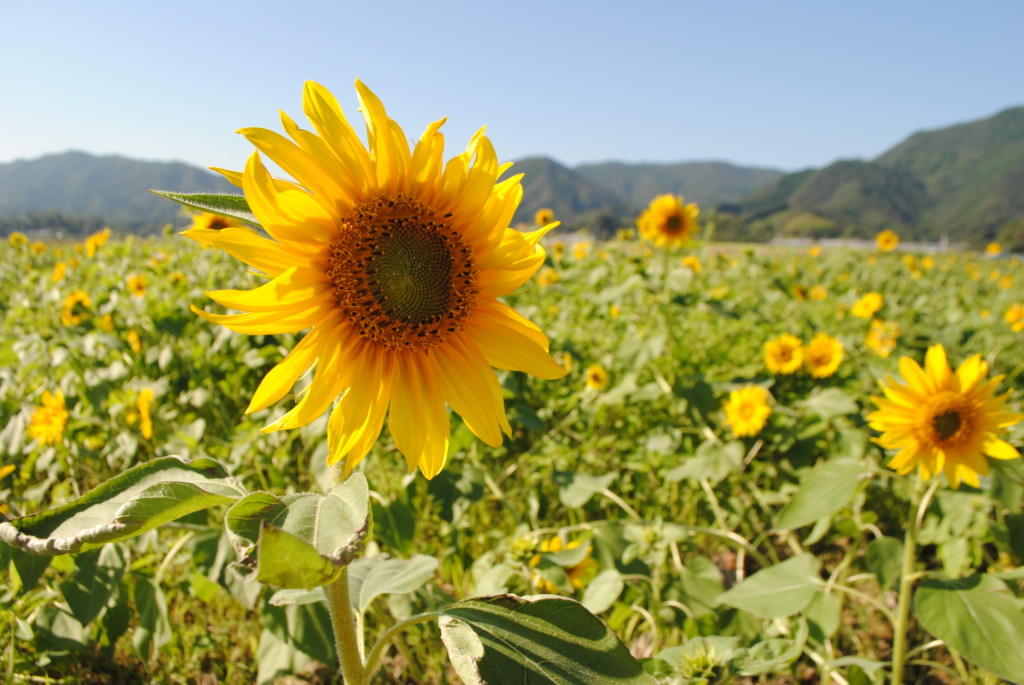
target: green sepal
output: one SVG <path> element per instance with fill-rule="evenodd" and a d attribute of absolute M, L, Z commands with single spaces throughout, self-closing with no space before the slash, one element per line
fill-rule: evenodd
<path fill-rule="evenodd" d="M 179 203 L 191 209 L 199 211 L 212 213 L 233 218 L 256 226 L 260 226 L 259 222 L 252 212 L 244 195 L 228 193 L 183 193 L 150 189 L 152 193 Z"/>

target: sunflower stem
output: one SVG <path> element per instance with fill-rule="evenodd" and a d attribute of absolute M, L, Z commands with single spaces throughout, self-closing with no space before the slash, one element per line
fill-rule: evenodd
<path fill-rule="evenodd" d="M 345 685 L 365 685 L 366 679 L 363 660 L 355 627 L 356 623 L 352 611 L 349 594 L 348 575 L 348 566 L 342 569 L 341 576 L 333 583 L 324 587 L 334 635 L 341 672 Z"/>
<path fill-rule="evenodd" d="M 924 492 L 923 482 L 918 478 L 912 498 L 911 518 L 908 522 L 904 544 L 896 618 L 893 628 L 894 638 L 891 665 L 892 685 L 902 685 L 907 652 L 907 635 L 913 584 L 919 576 L 915 574 L 917 533 L 923 521 L 924 514 L 939 484 L 937 476 L 931 486 Z"/>

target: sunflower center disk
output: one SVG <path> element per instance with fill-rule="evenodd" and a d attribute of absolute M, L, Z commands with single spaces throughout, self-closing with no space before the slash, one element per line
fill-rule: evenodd
<path fill-rule="evenodd" d="M 973 430 L 973 414 L 970 404 L 964 396 L 954 393 L 938 395 L 931 404 L 929 425 L 933 434 L 934 441 L 948 447 L 961 442 L 963 438 Z"/>
<path fill-rule="evenodd" d="M 665 228 L 666 232 L 674 234 L 680 232 L 684 226 L 684 222 L 682 217 L 676 214 L 667 217 L 665 221 Z"/>
<path fill-rule="evenodd" d="M 447 220 L 430 207 L 403 195 L 391 196 L 383 195 L 358 206 L 340 221 L 341 232 L 331 245 L 328 274 L 333 284 L 339 308 L 361 336 L 390 350 L 425 349 L 443 343 L 448 336 L 462 329 L 464 319 L 472 309 L 478 292 L 471 250 Z"/>

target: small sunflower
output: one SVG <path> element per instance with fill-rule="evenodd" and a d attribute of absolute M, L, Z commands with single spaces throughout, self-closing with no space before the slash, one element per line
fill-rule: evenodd
<path fill-rule="evenodd" d="M 586 377 L 586 385 L 594 391 L 601 391 L 606 387 L 609 381 L 609 375 L 602 365 L 597 364 L 593 364 L 587 368 Z"/>
<path fill-rule="evenodd" d="M 882 358 L 888 358 L 896 346 L 900 332 L 900 328 L 897 323 L 889 322 L 885 322 L 876 319 L 871 322 L 869 330 L 864 341 L 865 346 L 872 350 Z"/>
<path fill-rule="evenodd" d="M 139 354 L 142 349 L 142 342 L 139 333 L 134 329 L 130 329 L 126 335 L 128 344 L 131 350 L 135 354 Z"/>
<path fill-rule="evenodd" d="M 140 427 L 140 433 L 144 439 L 150 439 L 153 435 L 153 429 L 150 409 L 154 398 L 154 391 L 150 388 L 143 388 L 138 395 L 136 403 L 139 417 Z"/>
<path fill-rule="evenodd" d="M 386 415 L 396 449 L 405 456 L 410 473 L 418 466 L 427 478 L 435 477 L 447 460 L 450 426 L 446 403 L 484 443 L 497 447 L 511 431 L 494 367 L 526 372 L 549 380 L 566 373 L 548 353 L 548 339 L 537 326 L 497 299 L 520 288 L 544 264 L 545 252 L 539 241 L 555 224 L 524 234 L 508 226 L 522 197 L 521 174 L 497 181 L 504 171 L 483 128 L 474 135 L 465 151 L 444 163 L 443 119 L 428 126 L 414 147 L 374 93 L 357 80 L 356 87 L 366 124 L 368 147 L 363 144 L 332 94 L 313 81 L 305 85 L 303 105 L 314 131 L 305 130 L 284 113 L 281 122 L 290 139 L 267 129 L 249 128 L 239 131 L 295 181 L 273 179 L 256 151 L 243 172 L 220 172 L 243 188 L 249 206 L 270 239 L 241 228 L 191 229 L 183 235 L 219 247 L 267 275 L 269 282 L 251 291 L 223 290 L 206 293 L 220 305 L 247 313 L 221 316 L 194 309 L 202 317 L 241 333 L 262 334 L 308 331 L 283 360 L 267 374 L 256 391 L 246 412 L 257 412 L 284 398 L 297 380 L 315 363 L 317 369 L 295 407 L 262 429 L 267 432 L 304 426 L 335 405 L 328 422 L 328 463 L 341 463 L 346 476 L 362 460 L 381 433 Z"/>
<path fill-rule="evenodd" d="M 206 212 L 202 212 L 193 216 L 192 229 L 209 230 L 221 230 L 227 228 L 246 228 L 247 225 L 231 217 Z"/>
<path fill-rule="evenodd" d="M 29 435 L 38 441 L 41 446 L 56 444 L 62 439 L 68 416 L 62 391 L 58 390 L 53 394 L 45 390 L 41 396 L 42 405 L 33 412 L 28 430 Z"/>
<path fill-rule="evenodd" d="M 66 262 L 60 261 L 55 264 L 52 274 L 52 280 L 56 283 L 62 281 L 65 277 L 68 268 Z"/>
<path fill-rule="evenodd" d="M 862 297 L 851 307 L 850 311 L 851 315 L 864 319 L 870 319 L 881 309 L 884 304 L 884 298 L 882 294 L 877 292 L 869 292 Z"/>
<path fill-rule="evenodd" d="M 38 241 L 33 241 L 30 246 L 30 250 L 33 254 L 37 255 L 41 255 L 45 253 L 46 249 L 45 243 Z"/>
<path fill-rule="evenodd" d="M 806 347 L 804 353 L 804 365 L 813 378 L 826 378 L 835 373 L 842 360 L 844 352 L 844 346 L 839 340 L 826 334 L 817 334 Z"/>
<path fill-rule="evenodd" d="M 942 471 L 953 489 L 963 482 L 979 487 L 979 476 L 987 475 L 989 467 L 985 456 L 997 459 L 1013 459 L 1020 456 L 1018 450 L 997 436 L 1007 427 L 1024 419 L 1024 414 L 1003 411 L 1008 394 L 994 395 L 1002 376 L 986 380 L 988 366 L 979 355 L 972 356 L 952 372 L 943 346 L 936 344 L 927 349 L 924 368 L 908 357 L 901 358 L 899 366 L 902 382 L 887 376 L 880 386 L 885 396 L 871 398 L 878 409 L 868 415 L 869 426 L 882 434 L 875 441 L 884 448 L 899 450 L 887 464 L 902 475 L 917 467 L 925 481 Z"/>
<path fill-rule="evenodd" d="M 588 549 L 588 555 L 576 565 L 564 569 L 570 583 L 574 589 L 580 590 L 596 575 L 599 568 L 599 563 L 589 555 Z M 543 541 L 539 548 L 539 553 L 532 556 L 528 564 L 532 569 L 541 563 L 541 553 L 549 553 L 575 549 L 581 545 L 580 541 L 572 541 L 566 546 L 560 537 L 556 536 Z M 543 592 L 554 594 L 558 593 L 558 588 L 537 573 L 533 573 L 532 580 L 535 586 Z"/>
<path fill-rule="evenodd" d="M 827 299 L 828 294 L 826 289 L 820 285 L 813 285 L 808 292 L 808 297 L 812 300 L 821 301 Z"/>
<path fill-rule="evenodd" d="M 685 204 L 682 196 L 666 194 L 655 197 L 637 220 L 637 225 L 641 236 L 659 247 L 667 249 L 689 243 L 698 229 L 697 218 L 699 210 L 695 203 Z"/>
<path fill-rule="evenodd" d="M 28 244 L 28 238 L 24 233 L 17 231 L 9 233 L 8 240 L 10 245 L 16 248 L 20 248 Z"/>
<path fill-rule="evenodd" d="M 723 406 L 726 416 L 726 424 L 730 426 L 736 438 L 754 436 L 763 429 L 772 411 L 769 401 L 769 394 L 762 386 L 750 385 L 730 392 L 729 398 Z"/>
<path fill-rule="evenodd" d="M 559 281 L 559 275 L 557 271 L 550 267 L 543 267 L 537 275 L 537 284 L 542 287 L 547 287 Z"/>
<path fill-rule="evenodd" d="M 132 275 L 127 280 L 127 285 L 128 289 L 134 297 L 139 298 L 143 297 L 149 282 L 144 275 Z"/>
<path fill-rule="evenodd" d="M 546 207 L 540 209 L 535 213 L 534 220 L 536 225 L 543 228 L 554 221 L 554 213 L 552 209 Z"/>
<path fill-rule="evenodd" d="M 588 255 L 590 248 L 590 241 L 582 241 L 574 245 L 573 250 L 573 255 L 575 259 L 580 260 L 584 259 Z"/>
<path fill-rule="evenodd" d="M 899 236 L 892 230 L 886 229 L 877 234 L 876 239 L 876 244 L 879 251 L 886 252 L 892 251 L 899 245 Z"/>
<path fill-rule="evenodd" d="M 560 241 L 555 241 L 552 245 L 552 256 L 555 261 L 560 262 L 563 260 L 565 252 L 565 245 L 563 241 L 559 240 Z"/>
<path fill-rule="evenodd" d="M 84 290 L 75 290 L 66 297 L 64 301 L 62 310 L 61 321 L 64 326 L 74 326 L 80 324 L 88 314 L 92 305 L 89 295 Z"/>
<path fill-rule="evenodd" d="M 803 363 L 803 344 L 800 339 L 790 334 L 784 334 L 776 338 L 768 341 L 763 345 L 764 361 L 769 371 L 775 374 L 784 375 L 792 374 L 799 370 Z"/>
<path fill-rule="evenodd" d="M 1024 304 L 1018 303 L 1010 306 L 1006 311 L 1003 316 L 1004 321 L 1009 324 L 1012 330 L 1016 332 L 1024 331 Z"/>
<path fill-rule="evenodd" d="M 990 242 L 985 249 L 986 254 L 993 256 L 997 256 L 1001 254 L 1003 250 L 1002 245 L 998 242 Z"/>
<path fill-rule="evenodd" d="M 703 268 L 698 257 L 691 255 L 686 257 L 681 260 L 681 264 L 684 268 L 688 268 L 693 274 L 699 274 Z"/>

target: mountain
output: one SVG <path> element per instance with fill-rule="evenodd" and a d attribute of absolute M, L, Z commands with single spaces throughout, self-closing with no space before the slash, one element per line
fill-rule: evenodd
<path fill-rule="evenodd" d="M 536 211 L 545 207 L 550 208 L 558 219 L 569 220 L 582 214 L 596 210 L 613 210 L 624 204 L 624 199 L 615 189 L 591 181 L 575 171 L 549 158 L 540 157 L 524 159 L 516 162 L 505 176 L 522 173 L 523 200 L 513 220 L 518 222 L 532 223 Z"/>
<path fill-rule="evenodd" d="M 117 156 L 96 156 L 80 152 L 67 152 L 29 160 L 20 160 L 0 165 L 0 214 L 9 220 L 15 215 L 59 212 L 63 216 L 87 217 L 124 229 L 147 232 L 157 230 L 167 223 L 181 218 L 179 205 L 148 192 L 147 188 L 220 192 L 237 190 L 221 177 L 204 170 L 181 163 L 146 162 Z"/>
<path fill-rule="evenodd" d="M 879 229 L 893 228 L 909 239 L 933 240 L 945 234 L 957 241 L 979 244 L 1000 237 L 1009 225 L 1024 218 L 1024 107 L 1008 109 L 988 118 L 932 131 L 918 132 L 871 161 L 842 160 L 820 170 L 806 170 L 785 176 L 733 203 L 719 206 L 759 231 L 779 235 L 872 237 Z"/>

